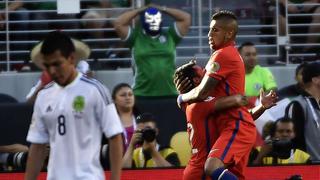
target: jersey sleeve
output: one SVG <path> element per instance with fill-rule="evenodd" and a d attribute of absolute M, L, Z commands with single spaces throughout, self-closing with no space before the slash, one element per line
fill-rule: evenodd
<path fill-rule="evenodd" d="M 49 134 L 47 129 L 41 117 L 41 109 L 40 94 L 39 94 L 34 106 L 34 111 L 33 111 L 31 123 L 29 129 L 27 136 L 27 141 L 33 143 L 44 144 L 49 142 Z"/>
<path fill-rule="evenodd" d="M 137 27 L 135 28 L 129 27 L 128 34 L 125 40 L 124 40 L 129 47 L 132 48 L 134 45 L 135 37 L 136 39 L 137 35 L 139 28 L 141 31 L 141 28 Z"/>
<path fill-rule="evenodd" d="M 120 119 L 117 112 L 114 104 L 111 100 L 110 94 L 108 89 L 104 86 L 103 85 L 104 89 L 103 96 L 97 96 L 97 102 L 96 115 L 99 122 L 103 131 L 107 138 L 109 138 L 115 135 L 119 134 L 123 132 L 123 128 L 121 124 Z"/>
<path fill-rule="evenodd" d="M 226 55 L 225 52 L 215 51 L 217 52 L 213 53 L 205 68 L 206 70 L 206 75 L 207 75 L 220 81 L 220 80 L 224 79 L 232 72 L 233 72 L 236 67 L 234 67 L 235 63 L 232 63 Z"/>
<path fill-rule="evenodd" d="M 169 27 L 168 32 L 168 33 L 172 38 L 175 43 L 176 46 L 180 41 L 181 41 L 183 37 L 180 33 L 178 28 L 177 27 L 176 23 L 175 23 Z"/>
<path fill-rule="evenodd" d="M 265 68 L 264 69 L 263 77 L 264 81 L 264 89 L 266 90 L 270 90 L 277 87 L 277 85 L 274 77 L 272 73 L 269 69 Z"/>

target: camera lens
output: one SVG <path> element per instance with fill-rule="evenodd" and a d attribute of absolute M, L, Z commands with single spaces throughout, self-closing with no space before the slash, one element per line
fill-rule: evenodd
<path fill-rule="evenodd" d="M 142 136 L 143 140 L 148 141 L 146 142 L 151 142 L 155 140 L 156 135 L 156 131 L 154 129 L 150 128 L 146 128 L 142 130 Z"/>

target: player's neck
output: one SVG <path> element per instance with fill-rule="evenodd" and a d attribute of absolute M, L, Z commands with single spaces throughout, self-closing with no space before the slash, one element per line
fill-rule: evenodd
<path fill-rule="evenodd" d="M 72 71 L 72 72 L 69 77 L 68 80 L 67 80 L 65 85 L 61 85 L 63 86 L 64 86 L 64 87 L 69 85 L 70 84 L 76 79 L 78 75 L 78 71 L 75 69 L 73 70 Z"/>

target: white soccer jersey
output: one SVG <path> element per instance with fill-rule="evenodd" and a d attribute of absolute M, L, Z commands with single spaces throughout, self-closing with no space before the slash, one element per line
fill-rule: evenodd
<path fill-rule="evenodd" d="M 41 144 L 46 143 L 50 143 L 50 157 L 48 167 L 48 179 L 58 179 L 71 180 L 90 179 L 99 180 L 104 179 L 104 173 L 99 161 L 102 133 L 109 137 L 122 133 L 123 129 L 119 117 L 110 97 L 109 91 L 99 82 L 93 79 L 89 79 L 78 72 L 77 78 L 70 84 L 64 88 L 53 82 L 47 85 L 46 88 L 40 91 L 36 100 L 33 113 L 32 120 L 27 137 L 28 142 Z"/>

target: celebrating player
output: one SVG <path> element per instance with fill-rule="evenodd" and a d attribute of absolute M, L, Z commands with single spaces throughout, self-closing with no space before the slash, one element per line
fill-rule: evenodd
<path fill-rule="evenodd" d="M 233 13 L 228 11 L 219 11 L 212 16 L 209 33 L 208 33 L 210 48 L 216 50 L 212 55 L 206 66 L 206 73 L 198 86 L 187 93 L 179 95 L 178 100 L 178 104 L 185 102 L 190 103 L 195 102 L 199 102 L 210 99 L 210 96 L 216 98 L 239 94 L 244 96 L 245 71 L 243 61 L 235 46 L 235 39 L 238 29 L 237 19 Z M 244 179 L 244 169 L 247 163 L 249 153 L 255 141 L 256 129 L 250 112 L 243 106 L 228 109 L 216 114 L 210 122 L 214 129 L 213 145 L 205 164 L 205 174 L 213 179 Z"/>
<path fill-rule="evenodd" d="M 229 108 L 234 107 L 247 105 L 248 100 L 245 96 L 237 95 L 230 96 L 217 98 L 208 98 L 205 102 L 191 103 L 193 104 L 184 103 L 180 106 L 186 111 L 187 123 L 189 138 L 192 150 L 192 155 L 190 160 L 184 171 L 183 180 L 203 179 L 205 177 L 204 170 L 204 165 L 213 142 L 215 134 L 209 116 L 216 112 Z M 200 83 L 204 73 L 201 67 L 195 64 L 195 61 L 190 61 L 190 62 L 178 68 L 175 73 L 175 81 L 186 80 L 191 83 L 185 83 L 184 91 L 187 92 L 189 91 Z M 264 110 L 274 106 L 277 99 L 276 95 L 273 91 L 266 95 L 262 91 L 260 96 L 261 103 L 253 109 L 251 111 L 252 115 L 255 119 L 261 115 L 264 111 Z"/>
<path fill-rule="evenodd" d="M 75 67 L 77 60 L 75 57 L 75 49 L 74 45 L 69 37 L 59 31 L 54 31 L 49 33 L 46 39 L 42 42 L 41 49 L 43 64 L 53 81 L 40 91 L 35 102 L 31 125 L 27 136 L 27 140 L 32 143 L 29 151 L 25 179 L 28 180 L 36 180 L 42 166 L 45 155 L 46 144 L 50 143 L 50 150 L 47 179 L 95 179 L 100 180 L 104 179 L 104 173 L 99 160 L 102 132 L 109 138 L 111 164 L 111 180 L 120 180 L 122 151 L 122 141 L 121 134 L 123 130 L 114 105 L 108 91 L 101 83 L 96 80 L 88 78 L 77 71 Z"/>

